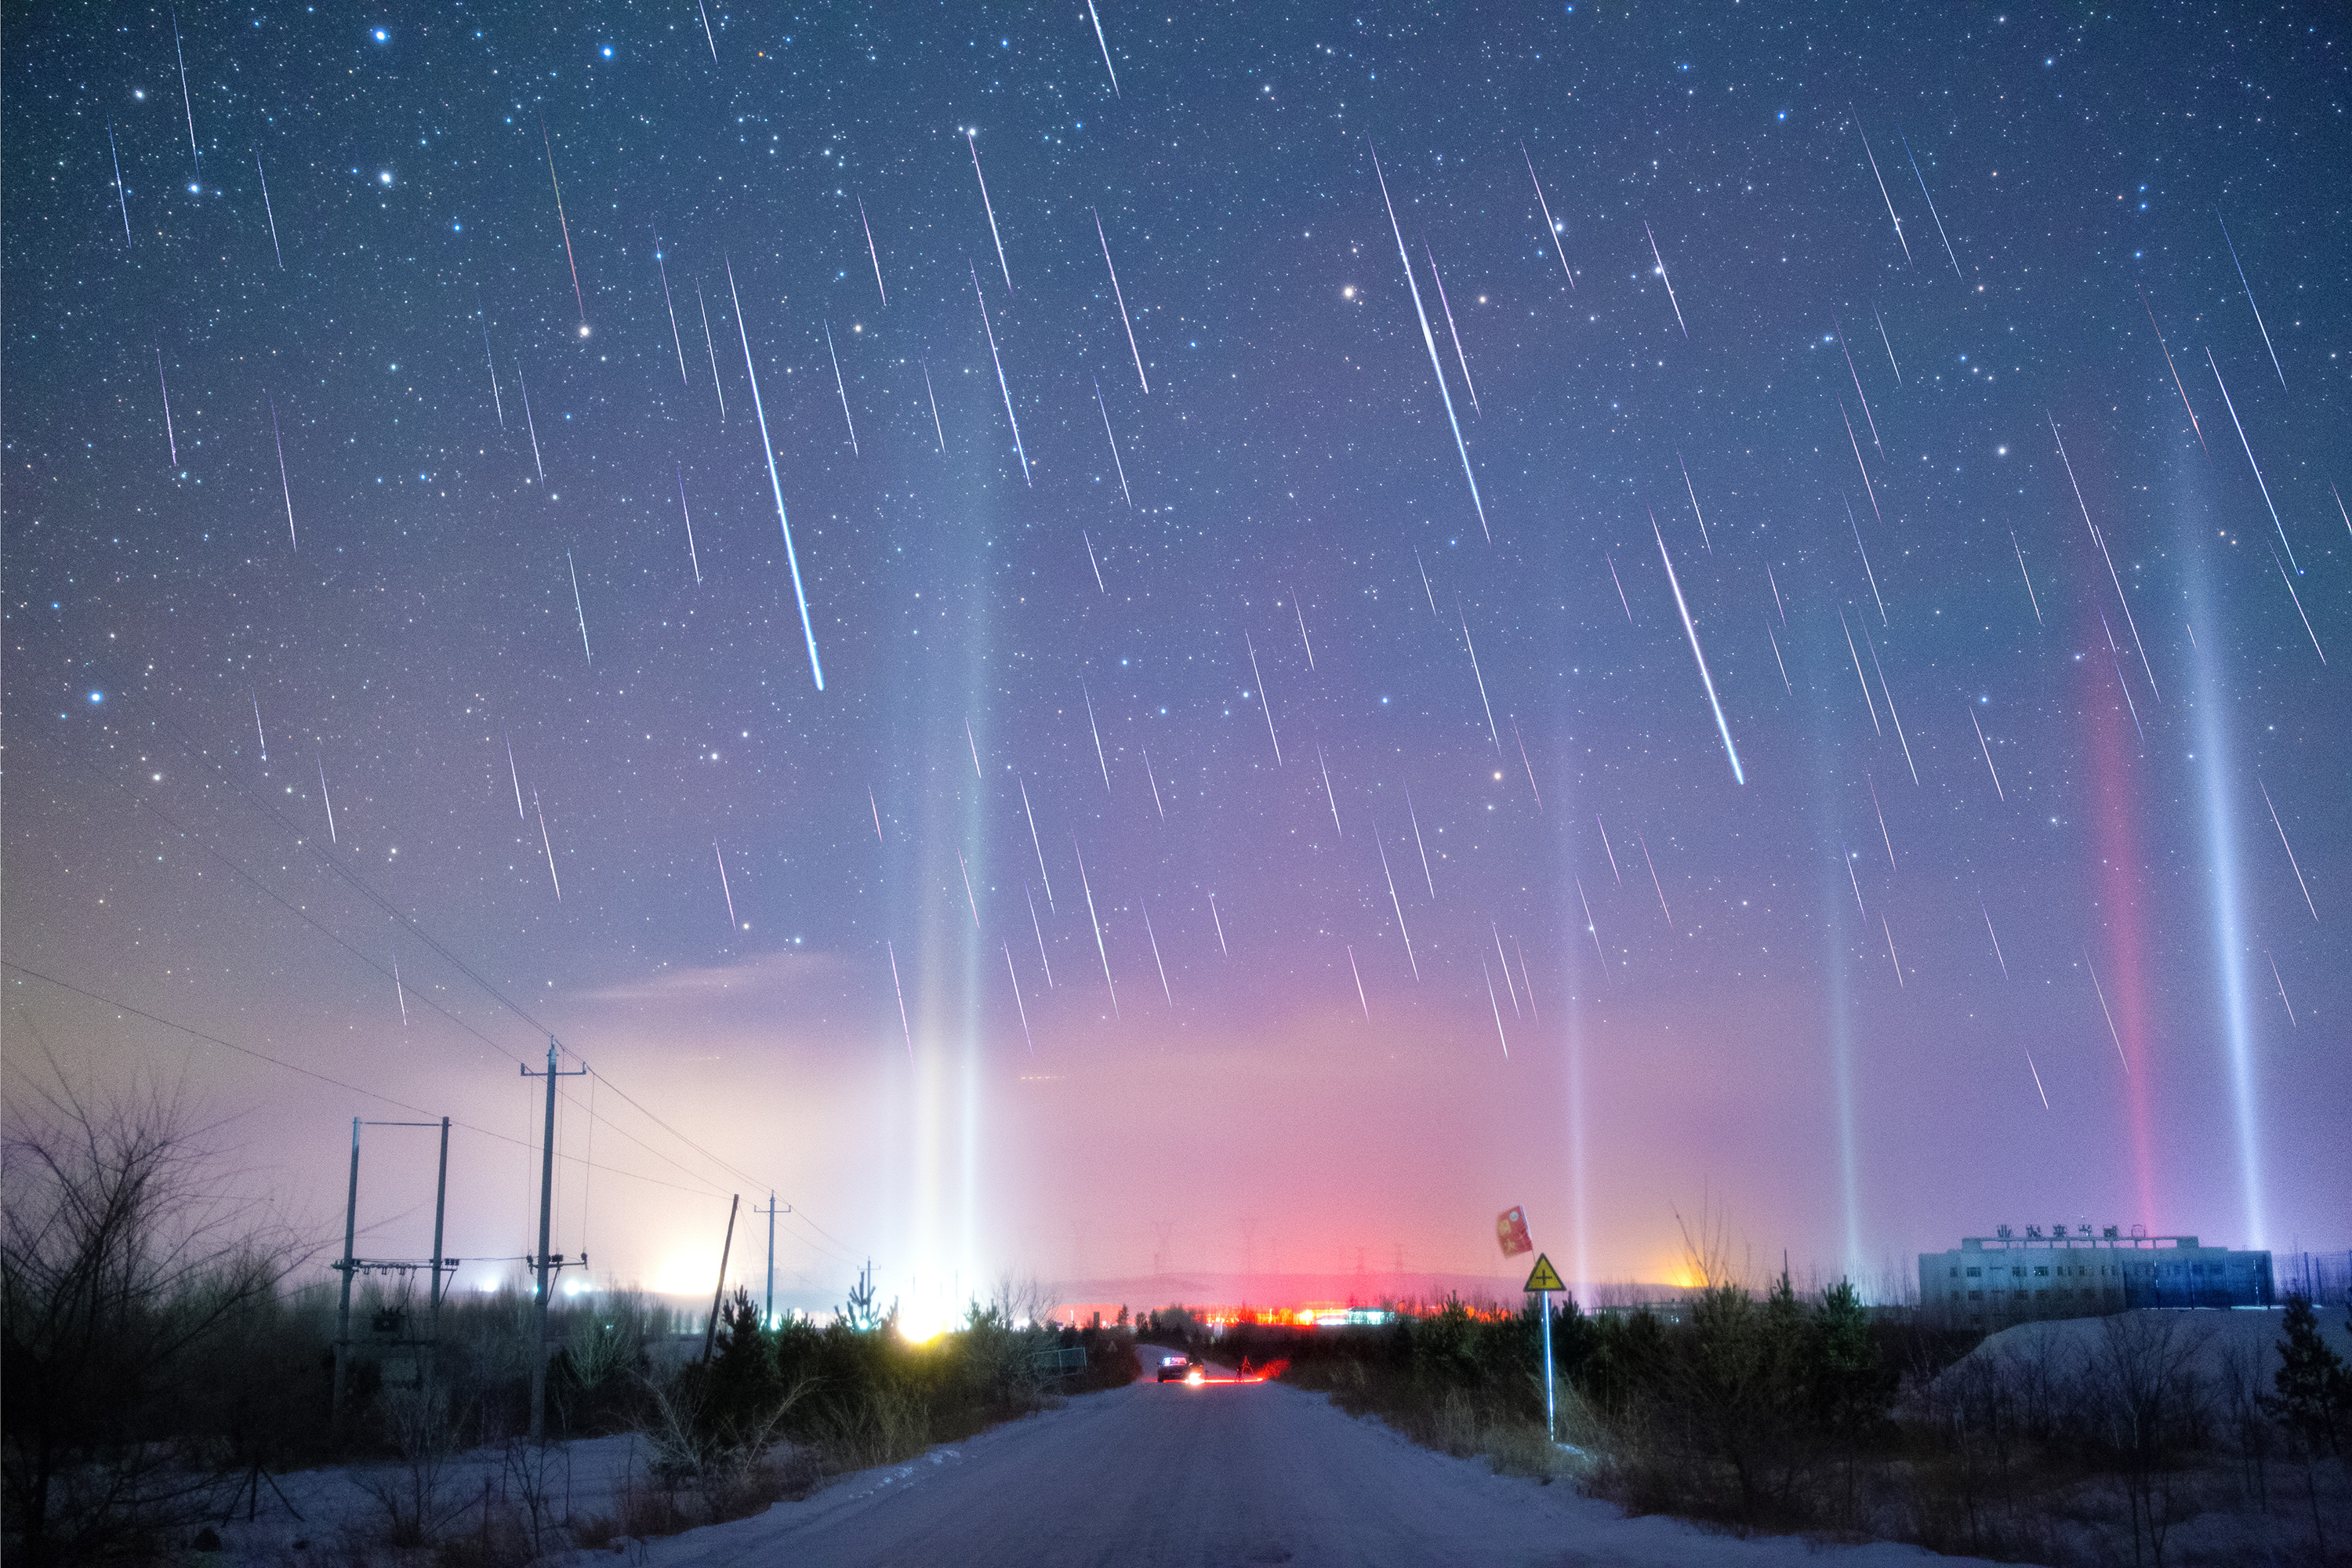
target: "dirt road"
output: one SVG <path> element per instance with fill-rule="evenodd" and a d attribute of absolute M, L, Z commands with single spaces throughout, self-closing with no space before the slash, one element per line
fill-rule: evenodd
<path fill-rule="evenodd" d="M 1142 1382 L 994 1429 L 900 1467 L 861 1474 L 758 1517 L 651 1542 L 645 1561 L 660 1568 L 829 1568 L 891 1564 L 1118 1565 L 1122 1568 L 1258 1564 L 1541 1565 L 1837 1563 L 1842 1568 L 1956 1561 L 1895 1545 L 1817 1551 L 1798 1539 L 1738 1542 L 1663 1519 L 1629 1520 L 1568 1487 L 1495 1476 L 1483 1462 L 1454 1459 L 1413 1446 L 1377 1421 L 1352 1419 L 1319 1396 L 1277 1384 L 1186 1385 Z"/>

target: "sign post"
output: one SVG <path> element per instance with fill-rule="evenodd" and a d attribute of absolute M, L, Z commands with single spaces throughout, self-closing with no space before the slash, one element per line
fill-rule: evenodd
<path fill-rule="evenodd" d="M 1538 1295 L 1541 1347 L 1547 1420 L 1547 1441 L 1557 1442 L 1555 1380 L 1550 1331 L 1549 1294 L 1556 1290 L 1565 1290 L 1565 1285 L 1546 1255 L 1539 1254 L 1525 1287 L 1526 1292 Z"/>

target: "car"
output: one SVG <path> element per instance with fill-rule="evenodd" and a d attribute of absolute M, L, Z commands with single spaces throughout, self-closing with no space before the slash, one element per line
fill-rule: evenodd
<path fill-rule="evenodd" d="M 1173 1381 L 1184 1382 L 1192 1373 L 1195 1364 L 1191 1357 L 1184 1355 L 1168 1355 L 1161 1358 L 1158 1370 L 1157 1380 L 1162 1383 Z"/>

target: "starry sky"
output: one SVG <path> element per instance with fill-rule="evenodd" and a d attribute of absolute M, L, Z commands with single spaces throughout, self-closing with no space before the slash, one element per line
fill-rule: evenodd
<path fill-rule="evenodd" d="M 821 1306 L 871 1257 L 887 1291 L 945 1307 L 1007 1270 L 1059 1282 L 1190 1269 L 1504 1271 L 1492 1216 L 1515 1203 L 1571 1280 L 1671 1278 L 1677 1213 L 1719 1215 L 1746 1253 L 1873 1279 L 1999 1222 L 2124 1224 L 2245 1246 L 2341 1245 L 2352 1198 L 2346 793 L 2352 633 L 2345 17 L 2332 7 L 1559 6 L 914 6 L 756 9 L 661 6 L 52 8 L 16 14 L 5 70 L 5 1024 L 16 1110 L 48 1079 L 177 1085 L 247 1184 L 322 1234 L 339 1225 L 351 1120 L 454 1119 L 448 1248 L 485 1284 L 533 1247 L 541 1088 L 518 1073 L 562 1042 L 554 1241 L 607 1279 L 691 1290 L 714 1269 L 730 1196 L 780 1199 L 779 1294 Z M 361 1253 L 428 1252 L 433 1134 L 366 1131 Z"/>

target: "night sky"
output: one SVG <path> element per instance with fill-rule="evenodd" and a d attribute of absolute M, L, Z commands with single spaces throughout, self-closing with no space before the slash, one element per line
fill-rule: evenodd
<path fill-rule="evenodd" d="M 693 1289 L 714 1268 L 730 1194 L 782 1196 L 781 1293 L 830 1303 L 869 1254 L 887 1293 L 944 1307 L 1007 1270 L 1067 1281 L 1171 1269 L 1502 1271 L 1492 1215 L 1516 1203 L 1571 1280 L 1671 1278 L 1676 1212 L 1721 1215 L 1745 1257 L 1870 1279 L 1999 1223 L 2116 1224 L 2273 1247 L 2347 1242 L 2352 614 L 2345 17 L 2337 8 L 2172 7 L 2012 16 L 1986 6 L 1160 9 L 1085 5 L 753 10 L 658 7 L 221 8 L 97 7 L 15 9 L 5 73 L 5 989 L 12 1099 L 50 1079 L 177 1084 L 247 1184 L 321 1234 L 339 1227 L 350 1120 L 454 1116 L 449 1251 L 487 1260 L 532 1250 L 540 1092 L 516 1068 L 564 1047 L 555 1243 L 606 1279 Z M 431 1134 L 367 1132 L 362 1253 L 429 1250 Z"/>

